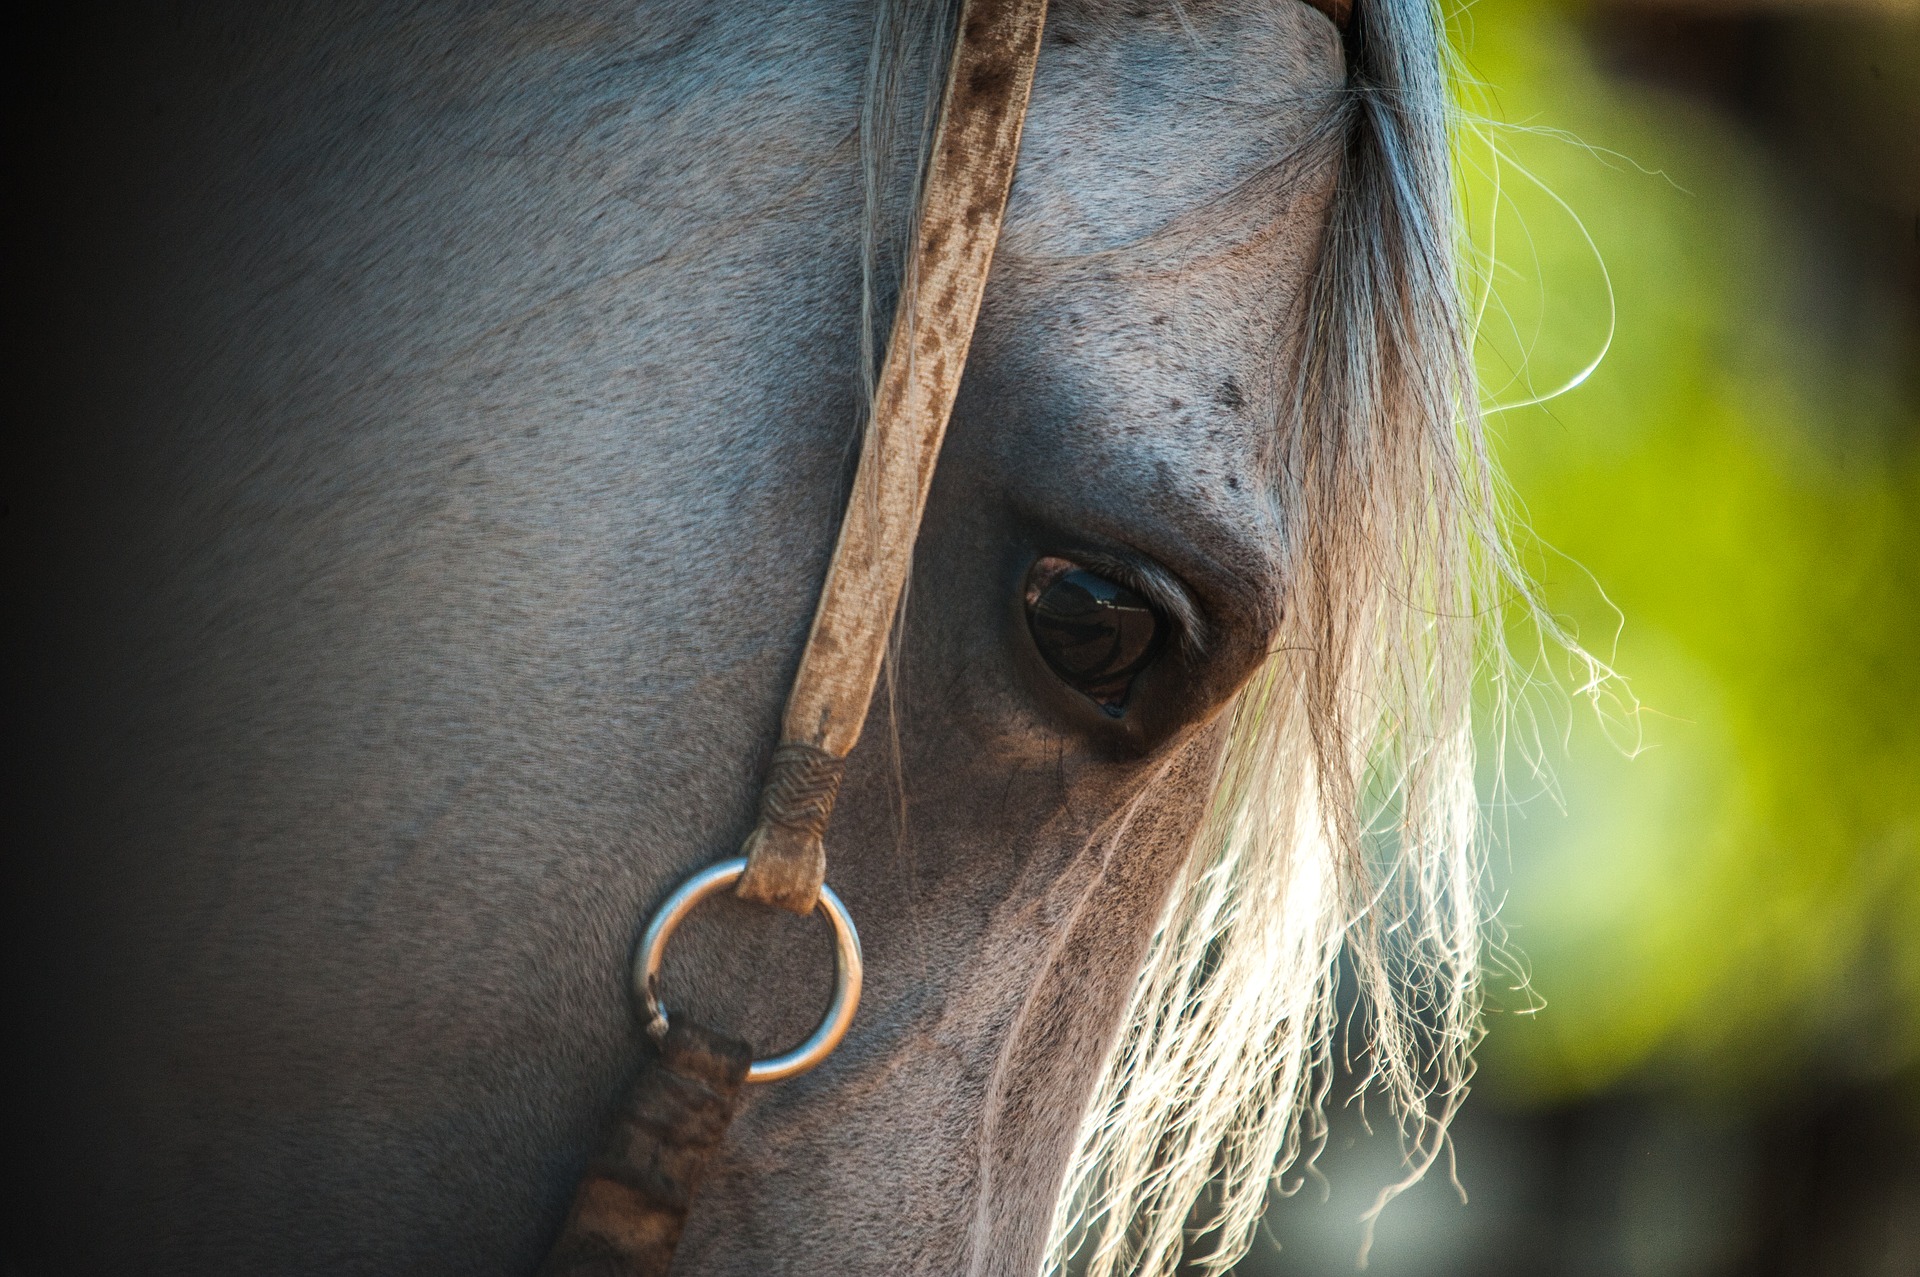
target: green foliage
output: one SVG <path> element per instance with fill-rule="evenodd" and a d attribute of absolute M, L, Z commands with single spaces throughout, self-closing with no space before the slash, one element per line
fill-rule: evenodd
<path fill-rule="evenodd" d="M 1600 718 L 1578 698 L 1543 719 L 1545 784 L 1506 750 L 1513 804 L 1493 816 L 1510 847 L 1496 862 L 1503 918 L 1532 990 L 1498 972 L 1483 1081 L 1515 1098 L 1567 1096 L 1650 1076 L 1744 1094 L 1845 1073 L 1875 1075 L 1912 1069 L 1920 1055 L 1920 424 L 1909 374 L 1876 349 L 1834 341 L 1810 318 L 1809 229 L 1795 220 L 1793 193 L 1736 126 L 1687 101 L 1601 74 L 1567 11 L 1521 0 L 1492 0 L 1463 14 L 1458 39 L 1470 74 L 1495 87 L 1467 106 L 1497 120 L 1462 155 L 1473 241 L 1494 260 L 1480 362 L 1491 403 L 1520 401 L 1572 378 L 1607 339 L 1610 282 L 1619 322 L 1611 352 L 1589 381 L 1545 405 L 1498 413 L 1490 420 L 1550 605 L 1632 688 Z"/>

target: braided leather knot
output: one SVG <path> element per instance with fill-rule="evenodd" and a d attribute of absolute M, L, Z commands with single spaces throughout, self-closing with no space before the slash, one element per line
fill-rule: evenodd
<path fill-rule="evenodd" d="M 845 760 L 807 744 L 787 742 L 776 747 L 761 798 L 762 819 L 819 837 L 824 834 L 845 770 Z"/>
<path fill-rule="evenodd" d="M 825 873 L 824 833 L 845 771 L 845 759 L 809 744 L 786 740 L 775 749 L 761 797 L 760 820 L 743 849 L 749 865 L 735 889 L 741 897 L 807 914 L 814 908 Z"/>

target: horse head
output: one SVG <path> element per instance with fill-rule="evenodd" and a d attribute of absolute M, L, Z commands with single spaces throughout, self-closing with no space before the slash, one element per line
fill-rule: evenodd
<path fill-rule="evenodd" d="M 847 496 L 879 321 L 891 308 L 945 12 L 939 4 L 582 4 L 552 12 L 383 7 L 130 18 L 85 70 L 71 156 L 50 277 L 68 294 L 49 380 L 82 445 L 118 449 L 55 534 L 82 546 L 49 589 L 95 639 L 56 653 L 46 823 L 81 867 L 60 889 L 85 923 L 45 942 L 71 965 L 73 1083 L 48 1193 L 69 1212 L 113 1202 L 54 1251 L 193 1272 L 531 1272 L 640 1046 L 625 970 L 638 925 L 680 879 L 741 846 Z M 1224 1173 L 1227 1235 L 1246 1235 L 1266 1171 L 1297 1142 L 1343 938 L 1382 909 L 1359 823 L 1367 775 L 1387 775 L 1414 887 L 1415 955 L 1434 952 L 1444 1057 L 1471 1003 L 1472 921 L 1437 904 L 1470 895 L 1471 787 L 1463 725 L 1481 488 L 1453 304 L 1439 42 L 1424 6 L 1365 2 L 1347 30 L 1300 0 L 1135 5 L 1055 0 L 1009 208 L 881 688 L 834 809 L 829 879 L 862 925 L 867 989 L 850 1037 L 820 1069 L 750 1093 L 696 1199 L 679 1261 L 687 1272 L 1029 1272 L 1087 1238 L 1074 1221 L 1130 1218 L 1094 1259 L 1167 1271 L 1199 1190 Z M 831 987 L 831 947 L 819 922 L 721 899 L 698 910 L 675 940 L 662 998 L 767 1052 L 807 1034 Z M 1389 1080 L 1419 1100 L 1385 956 L 1364 951 Z M 67 375 L 106 352 L 112 384 L 84 387 Z"/>

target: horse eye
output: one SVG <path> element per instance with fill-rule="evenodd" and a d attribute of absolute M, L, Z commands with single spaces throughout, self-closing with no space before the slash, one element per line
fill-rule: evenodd
<path fill-rule="evenodd" d="M 1109 717 L 1123 716 L 1134 678 L 1155 658 L 1166 626 L 1151 605 L 1136 592 L 1061 558 L 1043 557 L 1033 565 L 1024 588 L 1029 626 L 1035 643 L 1048 665 L 1062 681 L 1096 702 Z"/>

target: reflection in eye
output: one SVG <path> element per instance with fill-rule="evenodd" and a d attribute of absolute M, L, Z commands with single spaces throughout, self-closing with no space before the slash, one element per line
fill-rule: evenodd
<path fill-rule="evenodd" d="M 1038 560 L 1029 573 L 1025 593 L 1030 630 L 1040 653 L 1061 680 L 1099 704 L 1105 713 L 1116 718 L 1123 716 L 1133 680 L 1158 654 L 1165 625 L 1150 604 L 1136 592 L 1063 559 L 1048 557 Z"/>

